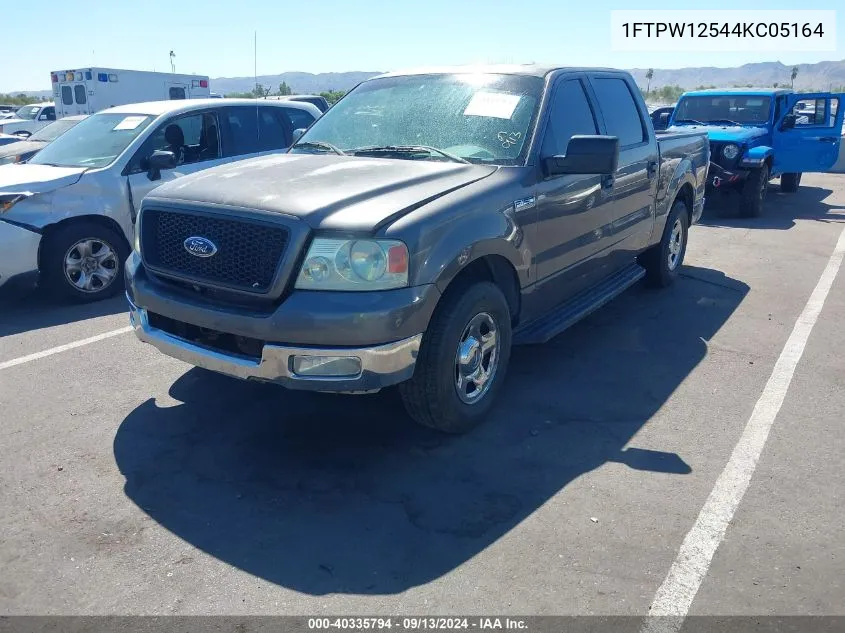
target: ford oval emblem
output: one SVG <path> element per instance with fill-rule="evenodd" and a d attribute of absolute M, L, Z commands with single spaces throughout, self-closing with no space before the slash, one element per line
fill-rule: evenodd
<path fill-rule="evenodd" d="M 217 246 L 211 241 L 206 238 L 199 236 L 190 236 L 183 243 L 185 250 L 192 255 L 197 257 L 204 258 L 211 257 L 217 253 Z"/>

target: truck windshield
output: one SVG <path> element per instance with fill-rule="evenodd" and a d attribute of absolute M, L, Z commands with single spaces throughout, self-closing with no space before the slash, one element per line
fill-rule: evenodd
<path fill-rule="evenodd" d="M 437 74 L 390 77 L 371 80 L 359 85 L 312 125 L 308 131 L 292 148 L 291 153 L 319 153 L 330 152 L 394 158 L 434 160 L 456 160 L 489 164 L 514 165 L 523 163 L 543 88 L 543 79 L 536 77 L 494 74 Z"/>
<path fill-rule="evenodd" d="M 769 96 L 740 95 L 720 94 L 722 95 L 691 96 L 682 98 L 676 107 L 673 123 L 709 123 L 764 124 L 769 120 L 771 100 Z"/>
<path fill-rule="evenodd" d="M 15 116 L 20 119 L 27 120 L 34 120 L 38 114 L 41 106 L 23 106 L 16 111 Z"/>
<path fill-rule="evenodd" d="M 103 167 L 112 163 L 141 132 L 149 125 L 153 117 L 145 115 L 135 115 L 104 113 L 91 116 L 83 120 L 46 146 L 28 162 L 32 164 L 40 164 L 69 167 L 85 167 L 90 168 Z"/>

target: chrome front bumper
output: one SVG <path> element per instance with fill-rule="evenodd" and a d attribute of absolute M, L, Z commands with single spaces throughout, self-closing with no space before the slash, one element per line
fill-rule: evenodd
<path fill-rule="evenodd" d="M 300 347 L 264 344 L 260 360 L 213 349 L 179 337 L 150 325 L 146 310 L 135 305 L 127 296 L 130 309 L 130 322 L 139 340 L 152 345 L 165 354 L 193 365 L 241 379 L 277 383 L 293 389 L 328 392 L 371 392 L 406 380 L 412 377 L 422 338 L 420 334 L 395 342 L 363 348 L 326 348 Z M 352 357 L 360 360 L 360 370 L 357 375 L 335 376 L 302 376 L 293 371 L 296 356 L 315 357 Z"/>

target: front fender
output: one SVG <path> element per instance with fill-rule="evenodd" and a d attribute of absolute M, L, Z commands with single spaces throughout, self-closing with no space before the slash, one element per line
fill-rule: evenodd
<path fill-rule="evenodd" d="M 753 168 L 760 167 L 773 154 L 773 148 L 765 145 L 760 145 L 747 149 L 740 160 L 740 165 L 744 167 Z"/>
<path fill-rule="evenodd" d="M 681 158 L 673 170 L 667 186 L 665 196 L 659 199 L 655 207 L 655 218 L 649 245 L 653 245 L 659 242 L 662 237 L 669 212 L 682 187 L 689 185 L 694 193 L 694 201 L 704 194 L 708 164 L 703 166 L 703 175 L 698 179 L 696 168 L 692 161 L 688 158 Z M 694 209 L 690 209 L 691 214 Z"/>

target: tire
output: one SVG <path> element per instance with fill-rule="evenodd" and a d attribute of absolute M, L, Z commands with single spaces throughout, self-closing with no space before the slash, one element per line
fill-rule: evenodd
<path fill-rule="evenodd" d="M 48 289 L 66 299 L 82 303 L 96 301 L 114 296 L 124 288 L 124 266 L 130 252 L 122 234 L 97 222 L 81 221 L 62 226 L 48 235 L 42 248 L 42 258 L 40 272 Z M 65 264 L 73 259 L 77 264 Z"/>
<path fill-rule="evenodd" d="M 428 329 L 424 334 L 413 377 L 399 386 L 400 395 L 406 410 L 414 421 L 442 432 L 455 434 L 466 432 L 479 424 L 489 411 L 504 379 L 511 352 L 511 315 L 504 295 L 496 284 L 484 281 L 450 288 L 437 308 Z M 495 330 L 495 347 L 486 351 L 473 345 L 471 340 L 483 342 Z M 470 376 L 482 377 L 485 372 L 488 376 L 482 387 L 477 387 Z M 462 346 L 466 360 L 462 372 L 459 353 Z M 459 396 L 458 375 L 463 377 L 463 396 Z M 483 370 L 487 362 L 486 371 L 478 374 L 471 369 Z"/>
<path fill-rule="evenodd" d="M 797 191 L 800 185 L 802 173 L 785 173 L 781 175 L 781 183 L 780 187 L 782 192 L 793 193 Z"/>
<path fill-rule="evenodd" d="M 644 267 L 646 271 L 645 282 L 652 287 L 666 287 L 672 284 L 678 276 L 685 255 L 688 238 L 690 213 L 684 200 L 677 199 L 673 204 L 667 219 L 660 243 L 645 251 L 639 258 L 640 265 Z"/>
<path fill-rule="evenodd" d="M 761 168 L 752 170 L 745 182 L 742 189 L 739 209 L 741 217 L 759 217 L 762 213 L 769 182 L 769 170 L 768 165 L 764 164 Z"/>

